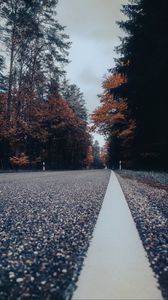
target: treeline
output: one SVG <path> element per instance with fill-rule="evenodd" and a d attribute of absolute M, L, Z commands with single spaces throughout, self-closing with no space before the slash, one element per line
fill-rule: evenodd
<path fill-rule="evenodd" d="M 87 165 L 87 157 L 91 141 L 87 126 L 87 113 L 83 96 L 79 89 L 75 84 L 71 84 L 66 78 L 65 66 L 68 62 L 68 52 L 70 45 L 69 38 L 64 31 L 65 28 L 58 23 L 56 15 L 57 0 L 6 0 L 0 2 L 0 14 L 1 18 L 0 35 L 1 50 L 0 63 L 0 168 L 21 168 L 19 167 L 41 168 L 44 161 L 48 169 L 79 168 Z"/>
<path fill-rule="evenodd" d="M 168 145 L 167 114 L 167 86 L 168 46 L 168 37 L 167 33 L 168 23 L 167 13 L 168 9 L 168 0 L 155 1 L 139 0 L 131 0 L 127 5 L 123 5 L 122 11 L 127 17 L 125 21 L 118 22 L 119 25 L 126 33 L 125 37 L 121 39 L 121 45 L 116 49 L 119 57 L 116 61 L 116 67 L 112 70 L 103 84 L 103 93 L 101 96 L 101 105 L 93 114 L 94 129 L 96 128 L 107 137 L 107 142 L 108 162 L 109 166 L 117 166 L 120 159 L 126 167 L 145 168 L 168 168 L 168 159 L 167 161 Z"/>

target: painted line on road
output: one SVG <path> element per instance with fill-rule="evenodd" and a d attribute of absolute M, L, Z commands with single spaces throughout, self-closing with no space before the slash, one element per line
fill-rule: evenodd
<path fill-rule="evenodd" d="M 151 269 L 144 249 L 131 214 L 119 183 L 113 171 L 111 175 L 103 203 L 95 228 L 92 240 L 90 244 L 83 268 L 79 277 L 77 290 L 75 291 L 72 299 L 76 300 L 121 299 L 153 299 L 163 299 L 160 291 L 157 286 L 157 282 Z"/>

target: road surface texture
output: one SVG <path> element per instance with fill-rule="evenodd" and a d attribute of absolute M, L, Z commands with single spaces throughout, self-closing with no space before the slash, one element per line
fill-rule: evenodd
<path fill-rule="evenodd" d="M 150 266 L 145 251 L 141 242 L 127 203 L 118 181 L 113 171 L 110 177 L 109 183 L 100 213 L 94 231 L 93 238 L 90 244 L 84 264 L 77 284 L 78 287 L 73 296 L 73 300 L 113 300 L 159 300 L 163 299 L 160 291 L 158 287 L 158 283 Z"/>
<path fill-rule="evenodd" d="M 152 268 L 155 273 L 160 285 L 164 299 L 168 299 L 168 173 L 142 172 L 124 170 L 120 172 L 119 171 L 117 176 L 127 200 L 130 209 L 140 236 L 149 259 Z"/>
<path fill-rule="evenodd" d="M 102 203 L 106 190 L 110 174 L 109 170 L 101 170 L 97 171 L 82 171 L 31 173 L 5 174 L 0 175 L 0 300 L 29 299 L 42 299 L 66 300 L 71 298 L 85 256 Z"/>

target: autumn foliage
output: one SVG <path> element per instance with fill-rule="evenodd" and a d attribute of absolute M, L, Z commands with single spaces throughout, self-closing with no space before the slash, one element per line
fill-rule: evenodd
<path fill-rule="evenodd" d="M 90 143 L 90 137 L 87 131 L 87 123 L 76 115 L 69 106 L 66 100 L 60 95 L 51 95 L 47 101 L 34 99 L 28 99 L 22 111 L 18 105 L 20 100 L 15 90 L 15 97 L 11 107 L 11 116 L 10 123 L 6 115 L 5 105 L 7 97 L 5 93 L 0 95 L 0 107 L 1 105 L 0 122 L 1 130 L 0 135 L 1 139 L 0 143 L 1 147 L 1 163 L 3 167 L 23 167 L 27 166 L 32 167 L 41 167 L 44 160 L 50 169 L 71 168 L 76 168 L 84 166 Z"/>
<path fill-rule="evenodd" d="M 69 37 L 64 31 L 64 26 L 60 25 L 56 17 L 57 13 L 57 0 L 33 1 L 0 1 L 1 32 L 0 41 L 5 49 L 0 57 L 0 168 L 12 168 L 17 167 L 38 168 L 42 169 L 43 161 L 48 169 L 53 169 L 82 168 L 85 162 L 90 144 L 90 137 L 87 127 L 87 113 L 83 96 L 79 88 L 75 84 L 71 84 L 67 79 L 64 67 L 68 62 L 68 51 L 70 46 Z M 5 59 L 10 62 L 6 66 L 5 71 Z"/>
<path fill-rule="evenodd" d="M 113 89 L 125 83 L 127 79 L 119 73 L 113 73 L 115 74 L 110 74 L 102 84 L 103 92 L 100 96 L 100 100 L 101 104 L 93 113 L 91 117 L 93 123 L 92 128 L 93 131 L 97 131 L 105 136 L 109 144 L 111 143 L 111 140 L 117 139 L 118 143 L 120 144 L 121 152 L 120 154 L 124 160 L 128 156 L 128 152 L 126 149 L 129 144 L 129 141 L 134 137 L 135 124 L 134 120 L 131 119 L 129 115 L 127 99 L 122 98 L 117 96 L 113 91 Z"/>
<path fill-rule="evenodd" d="M 85 161 L 85 165 L 89 168 L 91 168 L 94 158 L 93 157 L 93 150 L 92 146 L 89 146 L 87 151 L 87 155 Z"/>
<path fill-rule="evenodd" d="M 10 161 L 13 166 L 16 166 L 21 167 L 25 166 L 29 164 L 29 161 L 28 156 L 23 153 L 21 153 L 17 156 L 10 157 Z"/>

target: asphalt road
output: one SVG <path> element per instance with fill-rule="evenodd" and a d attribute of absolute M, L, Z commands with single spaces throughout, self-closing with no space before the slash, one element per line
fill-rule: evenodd
<path fill-rule="evenodd" d="M 109 170 L 97 170 L 93 171 L 43 172 L 31 173 L 0 174 L 0 300 L 9 299 L 13 300 L 18 299 L 43 299 L 66 300 L 71 298 L 87 250 L 106 190 L 110 174 Z"/>
<path fill-rule="evenodd" d="M 144 247 L 146 251 L 151 267 L 153 270 L 158 281 L 164 299 L 168 299 L 168 229 L 168 186 L 167 184 L 168 174 L 166 173 L 148 172 L 124 170 L 119 173 L 118 178 L 126 198 L 137 228 Z"/>

